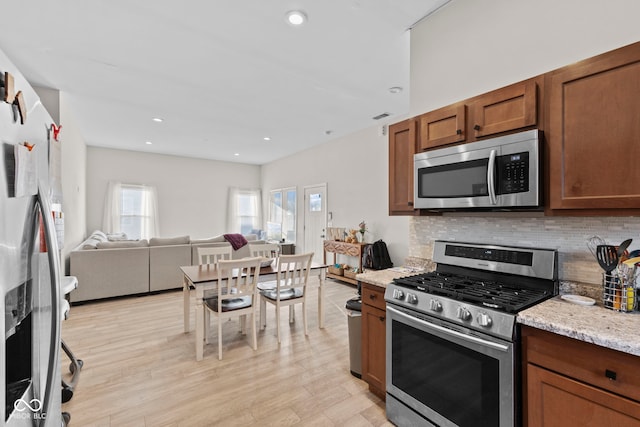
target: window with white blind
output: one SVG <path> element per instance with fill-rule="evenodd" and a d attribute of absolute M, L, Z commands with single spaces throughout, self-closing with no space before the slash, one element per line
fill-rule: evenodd
<path fill-rule="evenodd" d="M 103 227 L 106 233 L 125 233 L 128 240 L 149 239 L 153 237 L 158 237 L 158 212 L 155 188 L 151 186 L 111 182 L 107 192 L 105 214 L 103 220 Z"/>
<path fill-rule="evenodd" d="M 229 192 L 228 210 L 228 232 L 232 233 L 250 234 L 262 228 L 262 215 L 261 192 L 259 189 L 247 189 L 231 188 Z"/>

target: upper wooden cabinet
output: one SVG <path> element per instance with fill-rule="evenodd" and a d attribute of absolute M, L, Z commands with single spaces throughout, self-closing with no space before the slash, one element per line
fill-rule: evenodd
<path fill-rule="evenodd" d="M 464 142 L 466 138 L 466 120 L 467 106 L 464 104 L 459 104 L 442 108 L 419 116 L 420 132 L 420 150 L 426 150 L 448 144 Z"/>
<path fill-rule="evenodd" d="M 413 208 L 413 200 L 414 196 L 413 183 L 413 156 L 416 151 L 416 120 L 410 119 L 389 126 L 389 215 L 414 215 L 418 211 Z"/>
<path fill-rule="evenodd" d="M 636 183 L 640 182 L 640 50 L 640 43 L 636 43 L 563 68 L 548 74 L 546 86 L 549 103 L 548 126 L 546 137 L 549 147 L 549 191 L 550 209 L 594 209 L 603 210 L 640 208 L 640 188 Z"/>
<path fill-rule="evenodd" d="M 478 138 L 537 125 L 537 86 L 535 80 L 531 79 L 526 81 L 515 84 L 478 96 L 470 106 L 471 110 L 471 118 L 470 127 L 474 137 Z"/>
<path fill-rule="evenodd" d="M 521 82 L 471 98 L 461 102 L 419 115 L 419 150 L 423 151 L 433 149 L 444 145 L 471 142 L 488 136 L 518 131 L 538 125 L 539 119 L 542 115 L 541 105 L 538 101 L 538 85 L 544 81 L 539 77 Z"/>

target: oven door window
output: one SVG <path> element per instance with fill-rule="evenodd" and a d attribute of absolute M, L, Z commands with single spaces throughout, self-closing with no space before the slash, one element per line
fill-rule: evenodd
<path fill-rule="evenodd" d="M 498 356 L 493 349 L 482 350 L 474 343 L 467 343 L 462 339 L 445 337 L 440 333 L 430 333 L 406 323 L 392 319 L 391 376 L 392 388 L 398 390 L 415 401 L 418 406 L 428 408 L 428 418 L 437 423 L 446 420 L 460 426 L 493 426 L 504 425 L 505 415 L 510 418 L 513 407 L 501 407 L 501 398 L 513 399 L 513 369 L 511 349 Z"/>
<path fill-rule="evenodd" d="M 417 172 L 418 194 L 419 198 L 452 198 L 489 196 L 487 178 L 488 158 L 482 158 L 480 159 L 435 166 L 431 166 L 419 168 Z"/>

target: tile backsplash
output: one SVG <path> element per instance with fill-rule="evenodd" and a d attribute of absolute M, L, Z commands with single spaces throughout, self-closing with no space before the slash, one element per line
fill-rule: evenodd
<path fill-rule="evenodd" d="M 591 284 L 600 284 L 602 280 L 602 270 L 590 252 L 586 243 L 588 238 L 594 235 L 600 236 L 609 244 L 617 245 L 627 238 L 634 239 L 628 250 L 640 249 L 640 217 L 547 217 L 522 214 L 469 215 L 461 216 L 456 214 L 451 216 L 411 217 L 409 224 L 409 256 L 431 259 L 433 240 L 452 240 L 465 242 L 548 248 L 557 249 L 559 253 L 559 279 Z"/>

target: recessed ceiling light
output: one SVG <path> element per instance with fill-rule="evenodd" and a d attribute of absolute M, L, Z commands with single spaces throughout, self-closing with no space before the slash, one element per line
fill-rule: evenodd
<path fill-rule="evenodd" d="M 288 23 L 294 26 L 299 26 L 303 24 L 307 21 L 307 16 L 303 11 L 293 10 L 288 12 L 287 12 L 285 16 Z"/>
<path fill-rule="evenodd" d="M 156 118 L 151 119 L 155 122 L 159 123 L 163 121 L 163 119 L 158 117 L 154 117 Z"/>
<path fill-rule="evenodd" d="M 264 137 L 263 140 L 268 141 L 272 140 L 271 139 L 270 137 Z"/>
<path fill-rule="evenodd" d="M 393 94 L 396 94 L 402 92 L 403 88 L 401 87 L 396 87 L 398 86 L 389 88 L 389 92 Z"/>
<path fill-rule="evenodd" d="M 150 141 L 146 141 L 145 144 L 148 145 L 152 145 L 152 142 Z"/>
<path fill-rule="evenodd" d="M 234 153 L 234 156 L 238 156 L 241 154 L 239 153 Z"/>

